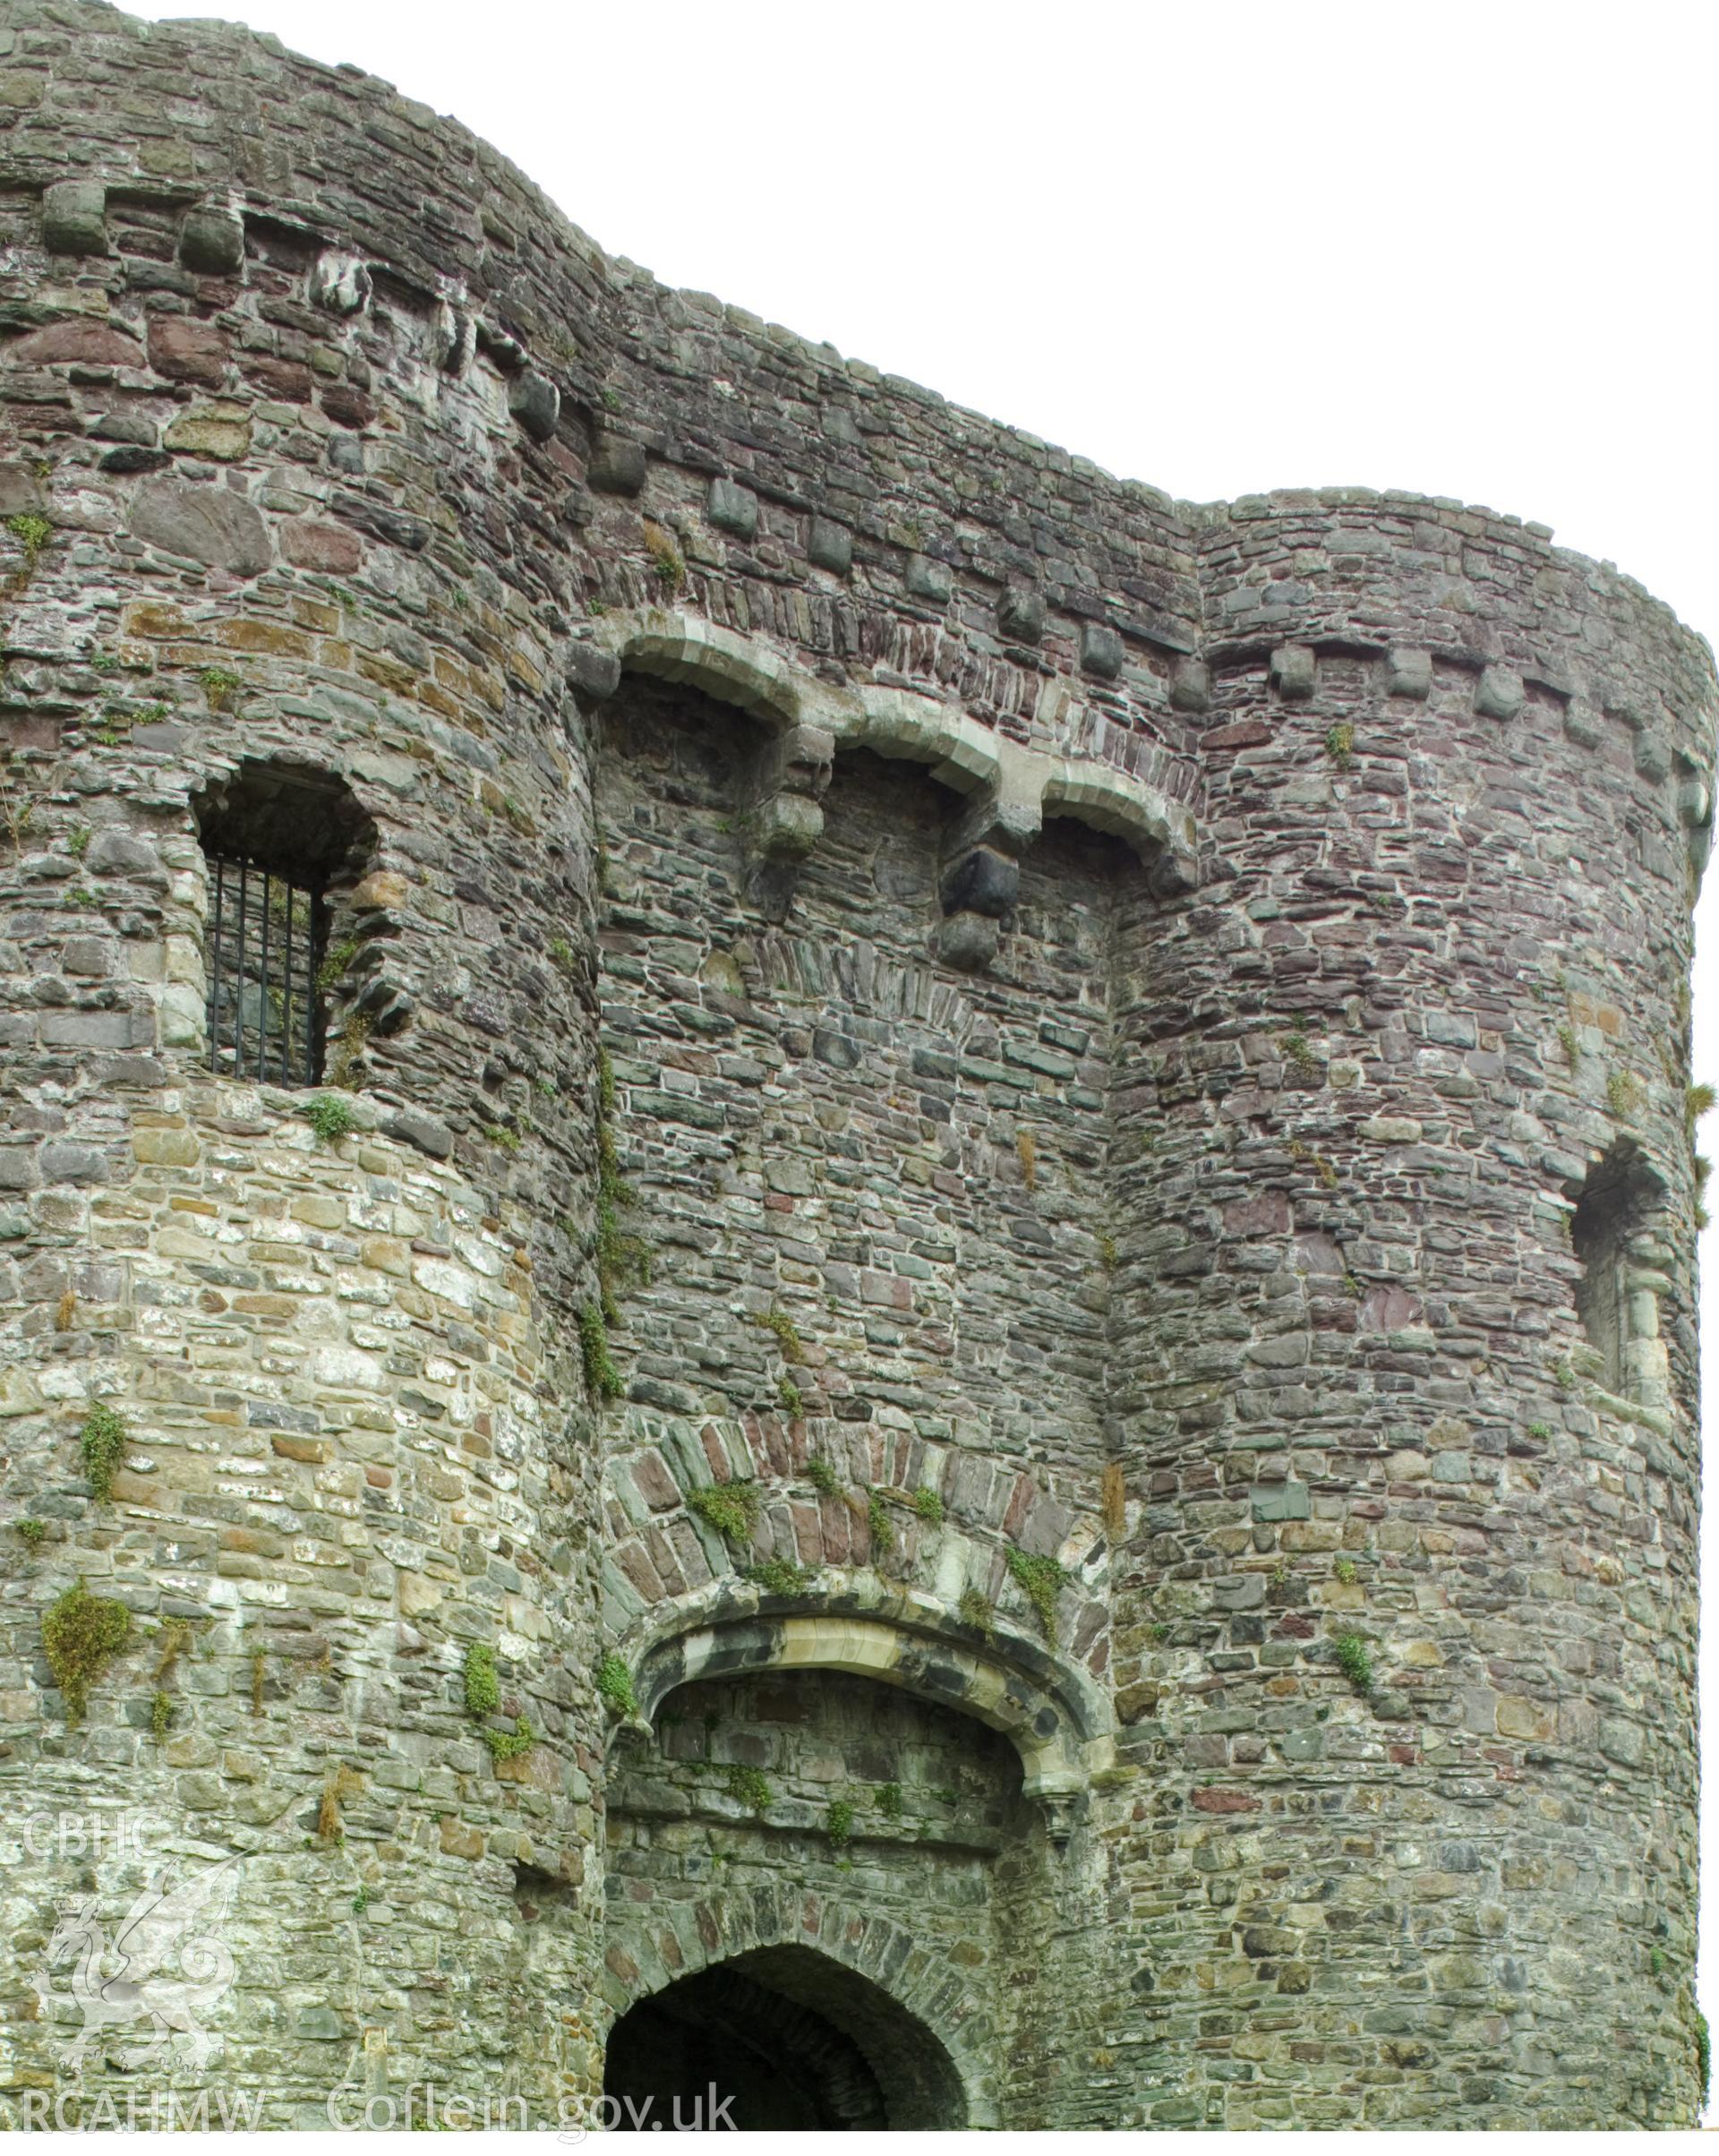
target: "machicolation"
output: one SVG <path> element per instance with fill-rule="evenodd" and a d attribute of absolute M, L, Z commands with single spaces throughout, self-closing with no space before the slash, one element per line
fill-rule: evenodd
<path fill-rule="evenodd" d="M 255 2092 L 266 2126 L 421 2120 L 423 2091 L 540 2124 L 729 2085 L 740 2122 L 776 2126 L 1672 2126 L 1695 2120 L 1697 1409 L 1689 915 L 1712 833 L 1715 681 L 1709 651 L 1632 582 L 1490 510 L 1356 489 L 1185 505 L 603 255 L 492 150 L 378 82 L 212 22 L 145 25 L 90 0 L 13 0 L 0 15 L 0 574 L 6 579 L 0 717 L 0 1763 L 15 1835 L 0 1867 L 6 2123 L 150 2123 L 141 2098 Z M 158 1889 L 175 1921 L 133 1992 L 96 1981 Z"/>

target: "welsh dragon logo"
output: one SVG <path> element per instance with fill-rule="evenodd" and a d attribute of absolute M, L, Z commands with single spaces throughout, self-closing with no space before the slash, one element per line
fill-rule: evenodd
<path fill-rule="evenodd" d="M 227 1913 L 237 1854 L 174 1878 L 158 1873 L 133 1900 L 109 1940 L 93 1897 L 64 1908 L 47 1943 L 37 1983 L 46 2000 L 50 1992 L 70 1998 L 81 2013 L 81 2028 L 62 2052 L 67 2065 L 81 2070 L 93 2049 L 98 2058 L 113 2034 L 136 2034 L 143 2040 L 121 2051 L 117 2061 L 128 2069 L 148 2064 L 178 2037 L 188 2038 L 192 2062 L 199 2070 L 207 2066 L 217 2044 L 201 2021 L 234 1981 L 235 1968 L 231 1952 L 211 1929 Z M 51 1972 L 70 1962 L 72 1973 L 63 1991 L 53 1985 Z"/>

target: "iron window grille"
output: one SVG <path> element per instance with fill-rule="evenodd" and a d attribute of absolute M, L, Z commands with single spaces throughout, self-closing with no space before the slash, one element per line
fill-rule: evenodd
<path fill-rule="evenodd" d="M 208 1033 L 210 1067 L 236 1079 L 272 1080 L 286 1087 L 311 1087 L 321 1080 L 325 1029 L 317 982 L 326 937 L 326 908 L 322 892 L 239 857 L 205 850 L 211 884 L 208 962 Z"/>

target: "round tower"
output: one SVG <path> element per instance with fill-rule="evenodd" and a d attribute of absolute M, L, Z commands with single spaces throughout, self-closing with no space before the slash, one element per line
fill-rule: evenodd
<path fill-rule="evenodd" d="M 491 149 L 377 82 L 213 24 L 145 25 L 90 0 L 21 1 L 4 36 L 4 691 L 0 696 L 0 1761 L 15 1829 L 0 1851 L 0 1927 L 14 1972 L 0 2092 L 13 2123 L 544 2124 L 731 2098 L 737 2124 L 793 2126 L 1676 2126 L 1694 2119 L 1696 1390 L 1689 914 L 1711 830 L 1715 679 L 1708 650 L 1629 580 L 1490 510 L 1356 490 L 1184 505 L 606 257 Z"/>

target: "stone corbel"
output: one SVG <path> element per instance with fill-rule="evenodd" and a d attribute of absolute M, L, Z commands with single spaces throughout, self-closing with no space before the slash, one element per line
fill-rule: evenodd
<path fill-rule="evenodd" d="M 820 803 L 832 775 L 835 736 L 827 728 L 802 723 L 789 726 L 765 741 L 757 767 L 751 805 L 744 822 L 748 860 L 748 898 L 768 920 L 778 923 L 786 919 L 798 882 L 800 868 L 823 833 L 824 815 Z"/>
<path fill-rule="evenodd" d="M 460 377 L 467 372 L 476 354 L 477 326 L 464 283 L 441 278 L 439 286 L 432 335 L 432 348 L 437 367 L 445 373 Z"/>
<path fill-rule="evenodd" d="M 1677 775 L 1677 811 L 1680 823 L 1685 830 L 1691 864 L 1698 877 L 1705 870 L 1712 848 L 1714 812 L 1713 790 L 1707 778 L 1694 759 L 1681 750 L 1674 758 Z"/>
<path fill-rule="evenodd" d="M 1049 1784 L 1029 1790 L 1025 1792 L 1039 1807 L 1045 1820 L 1048 1838 L 1056 1850 L 1065 1849 L 1073 1833 L 1082 1792 L 1079 1785 Z"/>
<path fill-rule="evenodd" d="M 357 255 L 332 249 L 321 252 L 312 269 L 309 289 L 312 304 L 323 311 L 341 318 L 361 313 L 370 303 L 373 282 L 367 264 Z"/>
<path fill-rule="evenodd" d="M 226 198 L 198 204 L 187 212 L 180 227 L 176 252 L 181 265 L 196 275 L 227 278 L 235 276 L 244 267 L 246 236 L 242 215 L 235 200 Z"/>
<path fill-rule="evenodd" d="M 996 781 L 971 796 L 945 834 L 938 894 L 944 916 L 937 936 L 937 953 L 944 962 L 965 972 L 983 971 L 996 955 L 1001 919 L 1013 909 L 1018 897 L 1021 856 L 1038 836 L 1042 824 L 1042 774 L 1024 758 L 1005 757 Z"/>

